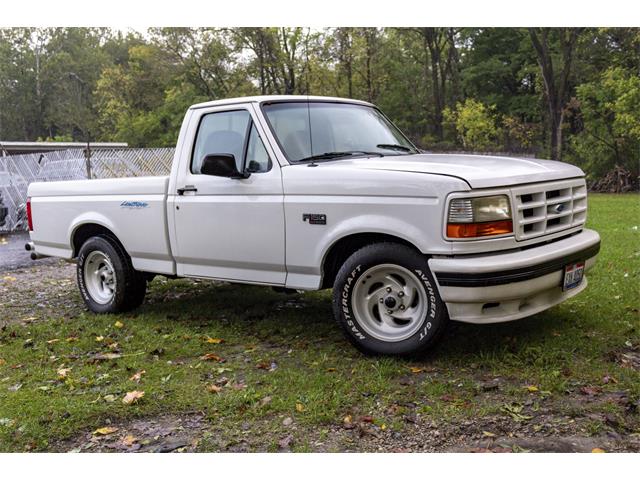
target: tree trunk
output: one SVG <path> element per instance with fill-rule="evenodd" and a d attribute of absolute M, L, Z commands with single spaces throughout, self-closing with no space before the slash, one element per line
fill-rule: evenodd
<path fill-rule="evenodd" d="M 444 140 L 443 123 L 444 97 L 443 87 L 444 89 L 444 81 L 441 82 L 440 67 L 443 46 L 440 40 L 441 33 L 439 28 L 422 28 L 422 34 L 424 37 L 430 54 L 431 66 L 432 87 L 433 91 L 434 123 L 434 131 L 439 141 Z"/>
<path fill-rule="evenodd" d="M 529 28 L 530 37 L 536 53 L 545 88 L 545 96 L 549 113 L 549 154 L 555 160 L 562 160 L 562 128 L 565 106 L 569 99 L 570 76 L 574 50 L 581 29 L 573 28 L 558 29 L 560 51 L 562 60 L 560 66 L 556 65 L 561 71 L 557 78 L 554 72 L 554 62 L 550 48 L 549 35 L 553 29 L 547 28 Z"/>

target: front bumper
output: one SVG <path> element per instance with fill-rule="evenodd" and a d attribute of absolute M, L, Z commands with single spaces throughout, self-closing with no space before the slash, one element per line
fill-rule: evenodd
<path fill-rule="evenodd" d="M 587 277 L 578 287 L 563 292 L 562 285 L 565 265 L 581 261 L 585 261 L 585 273 L 594 265 L 600 246 L 600 237 L 596 231 L 585 229 L 580 233 L 564 239 L 540 246 L 514 252 L 446 258 L 431 258 L 428 264 L 438 284 L 440 295 L 447 306 L 450 319 L 472 323 L 493 323 L 515 320 L 535 314 L 574 296 L 587 287 Z"/>

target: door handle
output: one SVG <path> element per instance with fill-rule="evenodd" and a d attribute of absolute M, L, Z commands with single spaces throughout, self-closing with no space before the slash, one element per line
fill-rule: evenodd
<path fill-rule="evenodd" d="M 179 188 L 177 190 L 178 195 L 184 195 L 185 192 L 197 192 L 197 188 L 193 185 L 187 185 L 183 186 L 185 187 Z"/>

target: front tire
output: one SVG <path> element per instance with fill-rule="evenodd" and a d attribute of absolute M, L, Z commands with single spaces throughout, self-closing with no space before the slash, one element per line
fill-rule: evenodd
<path fill-rule="evenodd" d="M 132 265 L 130 258 L 119 243 L 107 235 L 100 235 L 88 239 L 82 246 L 79 252 L 77 262 L 77 278 L 79 289 L 85 303 L 90 310 L 96 313 L 116 313 L 128 311 L 136 308 L 143 302 L 146 291 L 146 279 L 142 273 L 135 270 Z"/>
<path fill-rule="evenodd" d="M 333 297 L 334 315 L 349 341 L 366 354 L 401 355 L 412 355 L 424 353 L 434 345 L 441 335 L 448 321 L 446 306 L 441 300 L 426 259 L 422 254 L 404 245 L 392 243 L 379 243 L 363 247 L 349 257 L 339 271 L 334 284 Z"/>

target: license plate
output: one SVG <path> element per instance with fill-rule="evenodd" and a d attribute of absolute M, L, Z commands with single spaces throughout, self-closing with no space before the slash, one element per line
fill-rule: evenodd
<path fill-rule="evenodd" d="M 564 275 L 563 290 L 566 291 L 579 286 L 583 279 L 584 275 L 584 262 L 580 262 L 566 265 L 564 271 Z"/>

